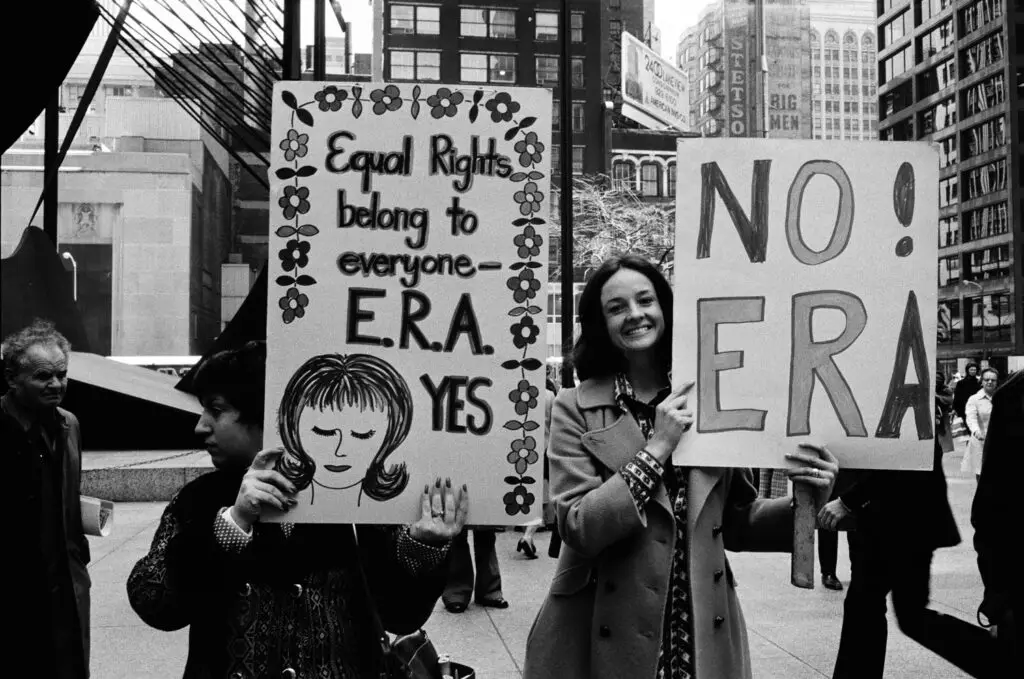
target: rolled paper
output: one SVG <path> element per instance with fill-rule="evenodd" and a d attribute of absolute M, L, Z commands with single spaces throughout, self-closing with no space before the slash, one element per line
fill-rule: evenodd
<path fill-rule="evenodd" d="M 110 535 L 113 525 L 114 503 L 110 501 L 82 495 L 80 503 L 84 534 L 99 537 L 106 537 Z"/>

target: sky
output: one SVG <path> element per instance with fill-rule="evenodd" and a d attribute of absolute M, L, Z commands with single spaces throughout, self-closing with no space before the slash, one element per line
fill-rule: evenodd
<path fill-rule="evenodd" d="M 667 58 L 674 58 L 676 42 L 682 31 L 696 23 L 699 13 L 706 4 L 706 0 L 655 0 L 655 24 L 662 30 L 662 55 Z M 366 0 L 340 0 L 345 19 L 353 24 L 353 52 L 370 52 L 372 47 L 372 5 Z M 311 44 L 313 40 L 313 2 L 307 1 L 302 3 L 303 12 L 302 21 L 303 44 Z M 329 2 L 327 2 L 327 14 L 326 33 L 328 37 L 341 37 L 343 34 L 334 16 Z M 624 0 L 629 3 L 640 0 Z"/>

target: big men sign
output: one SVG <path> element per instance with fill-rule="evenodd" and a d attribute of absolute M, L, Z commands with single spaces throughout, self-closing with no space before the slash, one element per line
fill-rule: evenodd
<path fill-rule="evenodd" d="M 406 523 L 417 515 L 422 488 L 439 476 L 470 487 L 472 524 L 515 524 L 539 513 L 542 474 L 546 289 L 551 96 L 549 90 L 439 86 L 286 82 L 275 85 L 273 121 L 266 431 L 269 445 L 280 443 L 286 451 L 279 469 L 302 489 L 297 507 L 288 513 L 288 520 L 308 522 Z"/>
<path fill-rule="evenodd" d="M 805 439 L 824 442 L 847 468 L 925 469 L 932 464 L 936 305 L 937 152 L 926 143 L 856 143 L 727 139 L 679 141 L 676 271 L 674 376 L 697 381 L 692 397 L 697 422 L 676 453 L 677 462 L 688 465 L 786 467 L 784 456 Z"/>

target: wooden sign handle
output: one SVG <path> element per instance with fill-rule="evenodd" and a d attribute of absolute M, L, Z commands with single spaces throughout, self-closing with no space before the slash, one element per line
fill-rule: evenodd
<path fill-rule="evenodd" d="M 797 483 L 793 485 L 794 499 L 794 521 L 793 546 L 791 564 L 791 582 L 795 587 L 814 589 L 815 539 L 815 533 L 817 521 L 817 510 L 813 490 L 802 484 Z"/>

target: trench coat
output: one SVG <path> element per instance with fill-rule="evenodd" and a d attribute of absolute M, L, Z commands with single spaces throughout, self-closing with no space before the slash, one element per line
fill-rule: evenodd
<path fill-rule="evenodd" d="M 79 422 L 71 412 L 57 407 L 59 438 L 57 444 L 61 451 L 61 489 L 63 529 L 67 559 L 67 575 L 70 580 L 77 620 L 51 621 L 45 607 L 39 604 L 49 595 L 46 588 L 52 585 L 43 575 L 48 571 L 40 556 L 38 524 L 33 517 L 21 517 L 10 522 L 11 533 L 7 536 L 11 554 L 21 555 L 16 559 L 10 559 L 5 567 L 8 581 L 16 584 L 5 592 L 0 609 L 11 612 L 10 618 L 17 621 L 5 636 L 4 644 L 13 651 L 5 656 L 9 664 L 4 668 L 15 676 L 35 676 L 35 659 L 22 649 L 37 648 L 41 626 L 55 624 L 65 625 L 81 638 L 81 656 L 76 661 L 88 677 L 90 634 L 90 595 L 91 581 L 87 566 L 90 559 L 89 545 L 82 527 L 80 496 L 81 462 L 81 436 Z M 5 463 L 12 478 L 31 479 L 33 473 L 29 458 L 37 452 L 22 426 L 15 417 L 0 410 L 0 435 Z M 10 508 L 31 507 L 39 489 L 32 483 L 13 484 L 13 497 L 8 498 Z M 28 663 L 25 670 L 20 670 L 20 662 Z"/>
<path fill-rule="evenodd" d="M 642 512 L 638 510 L 619 469 L 647 443 L 633 416 L 623 416 L 614 399 L 614 378 L 588 379 L 577 388 L 563 390 L 554 403 L 549 450 L 551 492 L 564 545 L 551 587 L 529 633 L 523 679 L 652 679 L 656 673 L 676 535 L 675 518 L 663 483 Z M 759 499 L 749 469 L 693 468 L 689 476 L 687 529 L 696 679 L 742 679 L 751 677 L 747 632 L 725 551 L 790 551 L 792 542 L 793 514 L 789 498 Z"/>

